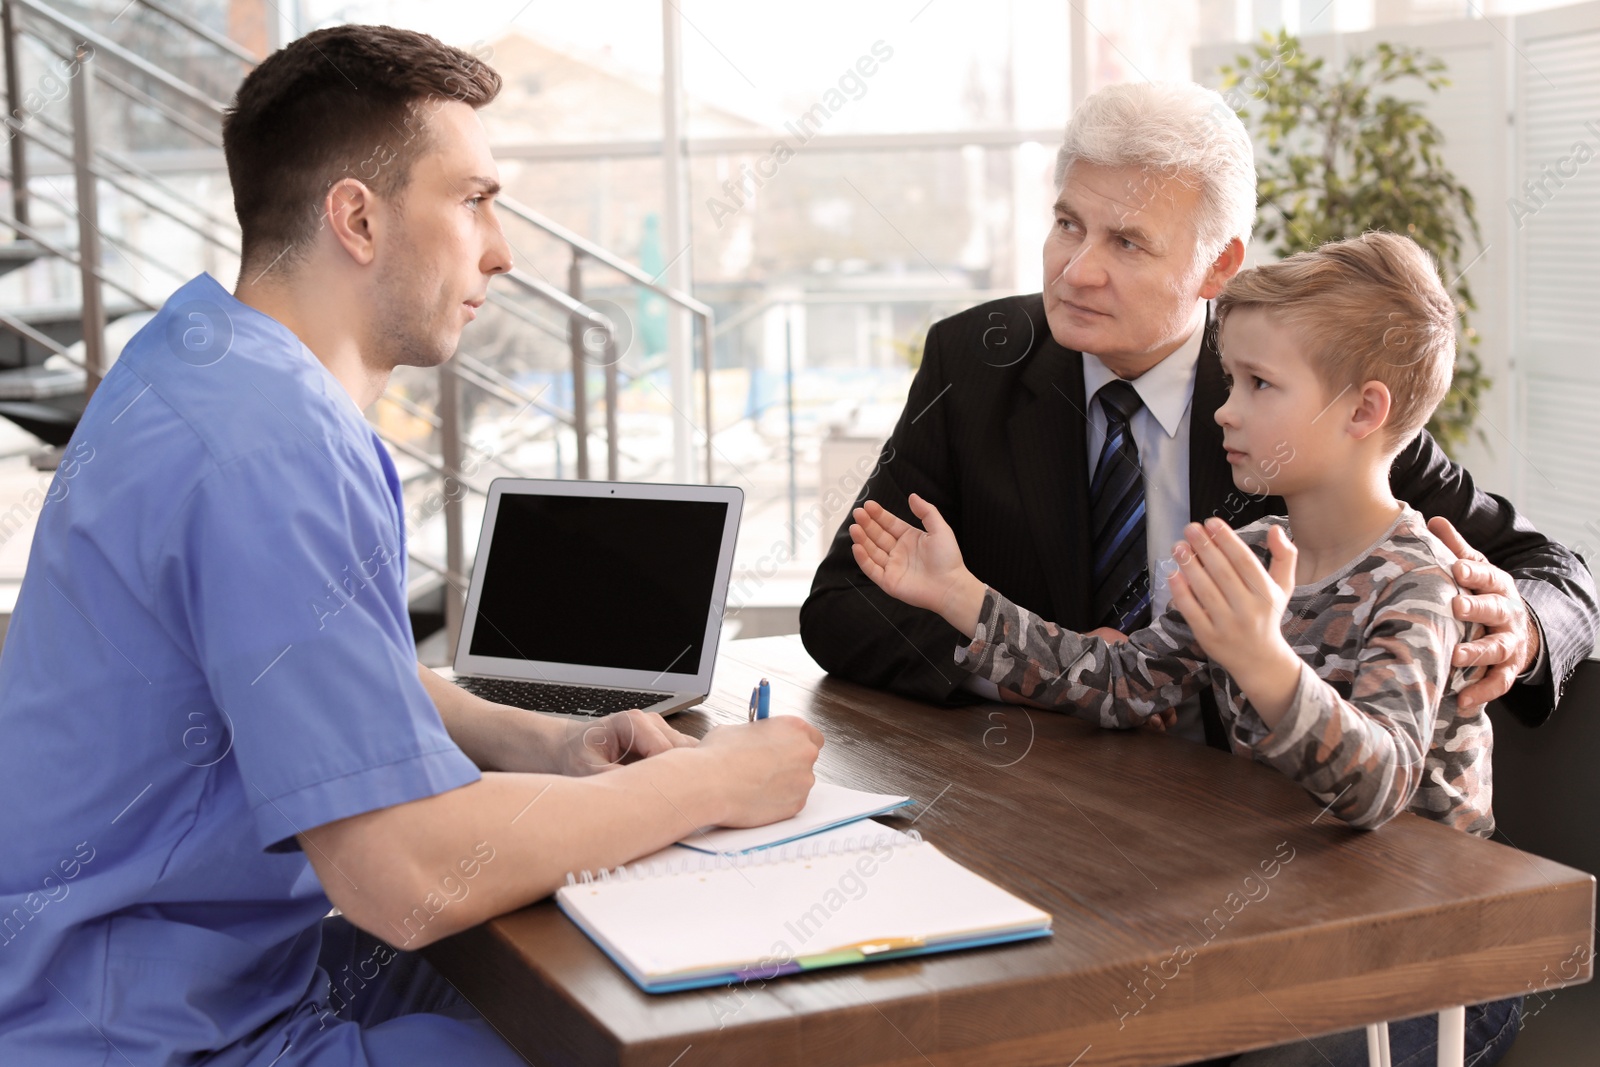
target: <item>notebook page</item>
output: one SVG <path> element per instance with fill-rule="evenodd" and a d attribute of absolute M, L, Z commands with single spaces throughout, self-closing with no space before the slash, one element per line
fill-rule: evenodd
<path fill-rule="evenodd" d="M 681 839 L 680 844 L 701 852 L 741 852 L 783 844 L 812 834 L 822 829 L 849 823 L 867 816 L 879 815 L 910 802 L 909 796 L 871 793 L 816 780 L 803 808 L 793 817 L 763 826 L 750 828 L 716 828 L 697 831 Z"/>
<path fill-rule="evenodd" d="M 871 818 L 861 819 L 808 834 L 802 840 L 807 847 L 823 845 L 835 840 L 839 841 L 842 848 L 847 841 L 854 847 L 864 838 L 873 838 L 879 835 L 891 835 L 898 832 L 892 827 Z M 696 862 L 698 858 L 706 856 L 705 852 L 675 843 L 631 862 L 627 866 L 647 866 L 653 863 L 663 864 L 675 861 L 681 865 L 684 861 Z"/>
<path fill-rule="evenodd" d="M 557 892 L 563 907 L 590 935 L 647 981 L 664 977 L 723 973 L 825 954 L 843 947 L 893 939 L 919 939 L 929 944 L 985 934 L 1048 927 L 1052 917 L 941 854 L 933 845 L 919 843 L 771 863 L 763 862 L 630 880 L 567 886 Z"/>

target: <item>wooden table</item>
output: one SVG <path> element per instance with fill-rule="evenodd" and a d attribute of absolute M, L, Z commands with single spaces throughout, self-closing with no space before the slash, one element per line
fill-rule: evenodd
<path fill-rule="evenodd" d="M 825 779 L 869 790 L 910 794 L 918 804 L 885 823 L 918 831 L 947 854 L 1055 915 L 1054 937 L 1011 945 L 823 971 L 742 986 L 659 995 L 644 994 L 548 900 L 433 945 L 428 956 L 532 1064 L 714 1065 L 1006 1064 L 1137 1065 L 1174 1064 L 1578 982 L 1591 978 L 1596 888 L 1591 875 L 1405 814 L 1373 833 L 1349 830 L 1277 771 L 1187 741 L 1141 732 L 1104 731 L 1059 714 L 993 706 L 941 710 L 826 677 L 792 636 L 725 644 L 710 700 L 673 721 L 691 733 L 745 718 L 750 687 L 761 675 L 772 679 L 774 713 L 801 713 L 827 735 L 817 772 Z M 663 915 L 662 922 L 713 922 L 713 916 Z"/>

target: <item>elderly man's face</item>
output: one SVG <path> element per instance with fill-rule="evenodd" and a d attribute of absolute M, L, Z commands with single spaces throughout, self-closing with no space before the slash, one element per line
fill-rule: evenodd
<path fill-rule="evenodd" d="M 1110 168 L 1078 161 L 1068 168 L 1054 211 L 1054 226 L 1044 245 L 1044 304 L 1052 335 L 1061 346 L 1094 354 L 1124 377 L 1137 377 L 1182 343 L 1194 325 L 1198 301 L 1216 295 L 1225 279 L 1214 262 L 1197 262 L 1196 218 L 1200 196 L 1198 188 L 1149 167 Z"/>

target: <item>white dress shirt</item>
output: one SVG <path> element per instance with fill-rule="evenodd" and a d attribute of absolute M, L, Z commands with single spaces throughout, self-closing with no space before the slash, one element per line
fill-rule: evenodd
<path fill-rule="evenodd" d="M 1190 434 L 1192 398 L 1206 318 L 1203 304 L 1199 306 L 1189 337 L 1176 350 L 1138 378 L 1131 381 L 1143 404 L 1130 420 L 1130 429 L 1137 448 L 1144 479 L 1146 510 L 1146 546 L 1152 596 L 1152 619 L 1164 613 L 1172 595 L 1166 579 L 1174 566 L 1170 552 L 1190 518 Z M 1095 396 L 1099 389 L 1118 376 L 1097 357 L 1084 352 L 1083 369 L 1087 409 L 1087 478 L 1092 481 L 1106 433 L 1105 412 Z M 1199 740 L 1204 740 L 1196 700 L 1182 706 L 1173 732 Z M 998 689 L 991 681 L 969 674 L 965 687 L 991 700 L 1000 700 Z"/>

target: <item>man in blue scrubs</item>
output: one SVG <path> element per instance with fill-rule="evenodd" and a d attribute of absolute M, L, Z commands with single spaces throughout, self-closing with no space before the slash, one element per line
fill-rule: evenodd
<path fill-rule="evenodd" d="M 43 505 L 26 575 L 0 663 L 0 918 L 0 1063 L 23 1065 L 500 1065 L 522 1060 L 414 950 L 550 893 L 568 870 L 616 865 L 708 824 L 755 825 L 792 814 L 804 802 L 821 737 L 798 717 L 714 730 L 699 742 L 638 711 L 610 717 L 587 730 L 475 699 L 418 665 L 407 614 L 403 501 L 393 462 L 363 417 L 396 365 L 436 366 L 450 357 L 493 275 L 511 269 L 509 249 L 492 209 L 498 174 L 475 110 L 495 97 L 500 79 L 478 59 L 419 34 L 352 25 L 313 33 L 266 60 L 242 85 L 223 129 L 245 252 L 235 295 L 204 274 L 180 288 L 129 345 L 92 398 Z"/>

